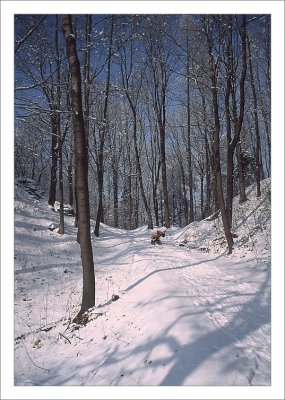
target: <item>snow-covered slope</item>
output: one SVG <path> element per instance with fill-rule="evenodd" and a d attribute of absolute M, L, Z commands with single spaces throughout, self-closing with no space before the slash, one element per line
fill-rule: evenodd
<path fill-rule="evenodd" d="M 66 216 L 66 234 L 61 236 L 47 228 L 53 223 L 58 223 L 58 214 L 47 207 L 47 199 L 30 194 L 18 184 L 15 193 L 15 385 L 270 385 L 270 180 L 263 181 L 262 197 L 256 200 L 253 188 L 249 188 L 248 202 L 238 206 L 236 198 L 234 212 L 235 251 L 227 257 L 220 220 L 196 222 L 183 229 L 172 228 L 168 230 L 161 246 L 150 246 L 150 232 L 144 227 L 129 232 L 102 225 L 100 238 L 93 239 L 96 281 L 96 307 L 90 312 L 86 326 L 76 326 L 70 322 L 80 308 L 82 277 L 79 249 L 72 217 Z M 183 240 L 186 246 L 178 246 Z"/>
<path fill-rule="evenodd" d="M 261 182 L 262 197 L 258 198 L 256 196 L 255 185 L 249 187 L 246 192 L 248 201 L 239 205 L 239 197 L 235 198 L 233 204 L 233 222 L 232 231 L 234 235 L 234 258 L 241 257 L 245 257 L 246 253 L 253 252 L 258 262 L 266 266 L 271 250 L 271 200 L 270 179 L 266 179 Z M 227 249 L 227 245 L 222 224 L 221 215 L 219 214 L 218 218 L 212 220 L 208 218 L 200 222 L 194 222 L 179 231 L 173 235 L 173 239 L 178 243 L 190 249 L 197 249 L 207 253 L 224 254 Z"/>

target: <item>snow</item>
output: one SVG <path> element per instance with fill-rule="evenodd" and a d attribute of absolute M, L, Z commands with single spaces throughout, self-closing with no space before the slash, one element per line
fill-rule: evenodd
<path fill-rule="evenodd" d="M 176 386 L 191 385 L 270 385 L 270 296 L 270 180 L 263 181 L 263 197 L 256 200 L 252 187 L 248 193 L 249 201 L 239 206 L 235 203 L 234 218 L 237 236 L 234 253 L 227 257 L 219 220 L 196 222 L 182 229 L 172 228 L 167 230 L 161 246 L 150 246 L 150 233 L 145 226 L 133 231 L 120 230 L 102 224 L 100 238 L 92 238 L 94 251 L 96 282 L 96 306 L 89 314 L 88 324 L 80 327 L 70 323 L 79 309 L 81 298 L 82 272 L 79 251 L 72 217 L 65 217 L 66 234 L 61 236 L 49 230 L 50 224 L 58 222 L 59 215 L 47 207 L 45 198 L 35 198 L 20 186 L 16 186 L 15 199 L 15 385 L 172 385 Z M 188 240 L 185 248 L 178 245 L 182 238 Z M 112 295 L 120 296 L 116 301 L 112 301 Z"/>

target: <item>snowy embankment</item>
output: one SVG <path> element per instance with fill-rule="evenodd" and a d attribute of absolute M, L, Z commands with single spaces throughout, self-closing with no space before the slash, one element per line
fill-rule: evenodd
<path fill-rule="evenodd" d="M 58 215 L 47 207 L 46 199 L 32 197 L 22 186 L 15 189 L 15 385 L 270 385 L 270 180 L 263 181 L 262 197 L 256 200 L 253 187 L 248 190 L 249 201 L 242 205 L 235 203 L 234 214 L 235 249 L 231 256 L 227 256 L 220 220 L 196 222 L 183 229 L 172 228 L 168 230 L 161 246 L 150 246 L 150 232 L 144 227 L 130 232 L 102 225 L 100 238 L 93 239 L 96 280 L 96 307 L 89 314 L 86 326 L 76 326 L 70 322 L 80 308 L 82 275 L 79 251 L 72 217 L 66 217 L 66 234 L 62 236 L 48 229 L 51 223 L 58 223 Z M 112 301 L 112 295 L 120 296 L 116 301 Z"/>

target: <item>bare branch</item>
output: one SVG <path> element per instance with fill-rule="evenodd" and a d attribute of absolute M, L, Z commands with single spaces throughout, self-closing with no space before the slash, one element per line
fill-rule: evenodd
<path fill-rule="evenodd" d="M 14 52 L 16 55 L 16 53 L 22 45 L 33 33 L 40 25 L 44 20 L 46 17 L 46 15 L 40 19 L 38 23 L 31 28 L 17 43 L 15 46 Z"/>

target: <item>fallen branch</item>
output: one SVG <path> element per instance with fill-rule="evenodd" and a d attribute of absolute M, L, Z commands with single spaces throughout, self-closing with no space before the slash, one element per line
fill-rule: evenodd
<path fill-rule="evenodd" d="M 71 344 L 71 341 L 63 334 L 59 332 L 59 335 L 65 339 Z"/>

